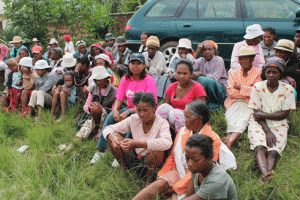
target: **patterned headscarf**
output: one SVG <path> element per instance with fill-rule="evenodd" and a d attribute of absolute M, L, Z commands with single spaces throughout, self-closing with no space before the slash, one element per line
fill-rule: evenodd
<path fill-rule="evenodd" d="M 209 44 L 213 46 L 216 50 L 218 50 L 218 46 L 217 43 L 213 42 L 215 41 L 209 40 L 207 40 L 203 42 L 202 43 L 204 47 L 205 44 Z"/>

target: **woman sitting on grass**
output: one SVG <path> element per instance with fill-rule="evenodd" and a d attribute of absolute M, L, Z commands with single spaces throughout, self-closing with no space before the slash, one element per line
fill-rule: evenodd
<path fill-rule="evenodd" d="M 135 93 L 140 92 L 147 92 L 152 93 L 157 101 L 157 88 L 156 83 L 154 78 L 146 73 L 145 67 L 145 57 L 140 53 L 132 53 L 129 59 L 129 69 L 127 75 L 122 78 L 116 95 L 116 99 L 113 108 L 112 112 L 108 115 L 103 125 L 99 139 L 98 144 L 96 148 L 98 149 L 90 163 L 94 163 L 102 158 L 100 157 L 103 156 L 107 148 L 107 141 L 104 139 L 103 134 L 104 129 L 109 125 L 114 124 L 121 121 L 125 119 L 131 115 L 137 112 L 136 106 L 132 103 L 132 99 Z M 123 101 L 127 100 L 127 107 L 122 107 Z"/>
<path fill-rule="evenodd" d="M 161 167 L 164 162 L 165 151 L 171 148 L 172 144 L 170 129 L 168 122 L 155 113 L 157 105 L 153 93 L 148 93 L 138 92 L 133 96 L 132 102 L 136 107 L 137 113 L 114 125 L 107 126 L 103 132 L 103 136 L 108 142 L 112 153 L 118 162 L 122 165 L 124 169 L 131 169 L 140 167 L 144 168 L 148 168 L 148 178 L 152 173 L 152 169 L 157 169 Z M 125 139 L 124 137 L 127 132 L 132 132 L 132 138 Z"/>
<path fill-rule="evenodd" d="M 52 97 L 49 93 L 51 89 L 55 83 L 55 79 L 54 75 L 49 71 L 51 70 L 46 60 L 40 60 L 36 62 L 35 67 L 38 76 L 36 77 L 35 82 L 35 89 L 32 93 L 29 103 L 29 111 L 28 113 L 30 117 L 31 115 L 32 117 L 35 106 L 39 107 L 38 108 L 38 115 L 35 119 L 36 122 L 40 121 L 42 112 L 42 109 L 46 106 L 50 107 L 52 104 Z"/>
<path fill-rule="evenodd" d="M 296 108 L 293 87 L 280 81 L 279 81 L 284 72 L 285 62 L 281 59 L 276 57 L 268 58 L 266 64 L 263 69 L 263 73 L 267 80 L 254 85 L 251 95 L 249 106 L 254 112 L 250 119 L 248 130 L 248 135 L 250 142 L 250 146 L 252 150 L 255 150 L 255 159 L 260 171 L 262 173 L 261 182 L 269 182 L 274 175 L 274 169 L 279 155 L 282 155 L 282 152 L 286 145 L 287 141 L 287 136 L 289 127 L 287 118 L 291 110 L 295 110 Z"/>
<path fill-rule="evenodd" d="M 104 66 L 109 74 L 111 75 L 111 79 L 110 77 L 111 82 L 114 86 L 118 87 L 119 85 L 118 77 L 115 74 L 111 69 L 112 63 L 109 57 L 105 54 L 100 54 L 95 57 L 97 66 Z"/>
<path fill-rule="evenodd" d="M 234 70 L 229 72 L 228 86 L 227 90 L 228 96 L 225 101 L 225 105 L 226 111 L 225 115 L 227 123 L 227 136 L 221 140 L 230 148 L 236 143 L 241 135 L 245 130 L 247 128 L 249 119 L 252 111 L 248 108 L 248 104 L 250 97 L 251 91 L 254 84 L 261 81 L 261 69 L 259 68 L 253 67 L 254 58 L 256 54 L 252 46 L 248 46 L 246 47 L 241 47 L 240 55 L 238 55 L 241 68 Z"/>
<path fill-rule="evenodd" d="M 202 42 L 198 47 L 197 52 L 201 52 L 204 55 L 195 61 L 193 66 L 194 70 L 192 79 L 194 79 L 203 86 L 207 95 L 207 104 L 211 110 L 215 110 L 221 108 L 226 98 L 226 89 L 228 85 L 227 82 L 227 75 L 223 58 L 217 55 L 218 45 L 213 41 L 210 40 Z"/>
<path fill-rule="evenodd" d="M 79 56 L 79 58 L 83 56 L 87 56 L 91 53 L 90 52 L 86 47 L 86 43 L 82 40 L 80 40 L 76 42 L 76 46 L 77 50 L 73 55 L 74 58 L 78 58 Z"/>
<path fill-rule="evenodd" d="M 205 102 L 206 98 L 206 94 L 203 87 L 198 83 L 191 80 L 191 78 L 193 71 L 192 63 L 187 60 L 180 60 L 177 64 L 175 68 L 177 82 L 174 83 L 169 86 L 166 91 L 166 96 L 163 104 L 158 107 L 156 113 L 165 119 L 167 119 L 172 127 L 178 132 L 185 124 L 184 112 L 183 111 L 188 103 L 199 100 Z"/>
<path fill-rule="evenodd" d="M 219 157 L 219 153 L 221 145 L 221 141 L 219 135 L 213 131 L 211 127 L 208 123 L 210 116 L 208 107 L 200 101 L 196 101 L 187 105 L 184 111 L 185 118 L 186 122 L 186 126 L 180 130 L 176 137 L 174 145 L 171 153 L 167 159 L 163 167 L 158 174 L 158 179 L 138 193 L 133 199 L 136 200 L 146 200 L 151 199 L 157 194 L 163 195 L 166 199 L 167 198 L 171 197 L 172 200 L 181 199 L 185 196 L 185 193 L 189 184 L 191 180 L 191 174 L 188 170 L 186 164 L 184 151 L 185 151 L 186 142 L 191 135 L 195 134 L 199 134 L 206 135 L 212 138 L 213 142 L 213 160 L 218 161 Z"/>
<path fill-rule="evenodd" d="M 61 109 L 61 116 L 57 121 L 59 124 L 64 116 L 65 118 L 65 113 L 66 107 L 72 107 L 76 104 L 75 103 L 77 88 L 74 84 L 74 73 L 72 72 L 66 72 L 64 75 L 64 85 L 61 86 L 61 85 L 57 87 L 55 85 L 52 87 L 56 87 L 55 92 L 54 90 L 52 103 L 51 114 L 54 118 L 55 116 L 55 112 L 59 101 L 60 99 Z"/>
<path fill-rule="evenodd" d="M 191 173 L 192 181 L 190 181 L 188 188 L 186 193 L 185 200 L 221 199 L 232 200 L 237 200 L 237 193 L 235 185 L 232 179 L 222 168 L 217 162 L 213 161 L 213 140 L 209 137 L 205 135 L 193 135 L 186 141 L 185 155 L 187 166 Z"/>

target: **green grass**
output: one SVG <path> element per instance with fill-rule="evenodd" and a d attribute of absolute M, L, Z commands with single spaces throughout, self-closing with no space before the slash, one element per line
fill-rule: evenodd
<path fill-rule="evenodd" d="M 74 119 L 77 112 L 67 112 L 68 118 L 60 124 L 56 124 L 54 119 L 50 117 L 49 112 L 45 112 L 43 121 L 35 125 L 33 123 L 33 119 L 21 119 L 16 115 L 0 113 L 0 199 L 109 199 L 113 200 L 122 199 L 130 199 L 136 194 L 145 186 L 145 182 L 133 173 L 124 171 L 120 168 L 112 168 L 111 164 L 114 158 L 108 150 L 105 157 L 102 162 L 92 165 L 89 163 L 95 152 L 96 141 L 92 140 L 88 140 L 83 142 L 75 142 L 74 147 L 72 152 L 65 154 L 64 158 L 56 157 L 46 157 L 47 153 L 53 154 L 60 153 L 58 145 L 63 143 L 68 144 L 72 142 L 76 133 Z M 243 134 L 239 142 L 232 150 L 236 156 L 238 164 L 238 170 L 228 172 L 232 177 L 238 189 L 238 199 L 300 199 L 300 170 L 299 166 L 300 162 L 299 138 L 300 128 L 299 112 L 293 112 L 290 118 L 291 124 L 287 146 L 282 157 L 279 161 L 275 170 L 276 176 L 269 185 L 261 186 L 257 185 L 258 179 L 260 175 L 254 163 L 254 158 L 253 153 L 250 149 L 248 139 L 246 133 Z M 226 125 L 224 114 L 221 112 L 214 112 L 210 123 L 215 131 L 222 137 L 225 133 Z M 18 153 L 16 150 L 23 145 L 30 145 L 29 149 L 23 154 Z"/>

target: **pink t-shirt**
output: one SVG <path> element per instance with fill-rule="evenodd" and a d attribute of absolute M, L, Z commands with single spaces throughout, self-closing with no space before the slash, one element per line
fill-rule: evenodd
<path fill-rule="evenodd" d="M 129 78 L 131 79 L 127 80 L 125 75 L 121 80 L 116 96 L 116 99 L 123 101 L 126 99 L 127 99 L 127 107 L 130 109 L 134 108 L 136 106 L 132 103 L 132 99 L 135 93 L 140 92 L 144 92 L 153 93 L 157 103 L 157 87 L 155 79 L 151 76 L 147 74 L 145 78 L 142 80 L 138 81 L 134 81 L 133 77 L 131 77 Z"/>
<path fill-rule="evenodd" d="M 183 98 L 178 101 L 174 100 L 174 96 L 175 96 L 178 83 L 179 82 L 176 82 L 172 84 L 167 88 L 166 93 L 167 96 L 171 97 L 171 105 L 175 108 L 182 110 L 186 109 L 185 108 L 185 105 L 192 102 L 196 99 L 201 97 L 206 96 L 205 90 L 204 89 L 202 85 L 197 82 L 194 82 L 194 84 L 192 88 L 190 90 Z"/>

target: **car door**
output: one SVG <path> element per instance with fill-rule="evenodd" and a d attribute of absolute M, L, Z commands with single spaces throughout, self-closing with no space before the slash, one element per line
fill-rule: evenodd
<path fill-rule="evenodd" d="M 237 42 L 243 40 L 243 36 L 245 32 L 243 21 L 241 13 L 241 6 L 239 0 L 190 0 L 185 2 L 186 6 L 180 12 L 177 19 L 176 24 L 177 30 L 181 38 L 189 38 L 196 45 L 200 43 L 205 40 L 213 40 L 218 43 L 219 47 L 219 55 L 224 58 L 225 61 L 230 61 L 233 45 Z M 195 45 L 193 49 L 196 49 Z"/>
<path fill-rule="evenodd" d="M 295 30 L 299 28 L 299 21 L 295 19 L 296 13 L 300 8 L 300 2 L 295 0 L 242 0 L 241 4 L 243 13 L 245 18 L 244 21 L 245 29 L 249 25 L 256 24 L 260 24 L 264 30 L 265 27 L 272 27 L 276 30 L 277 36 L 277 40 L 282 39 L 288 39 L 293 40 L 295 34 Z"/>

